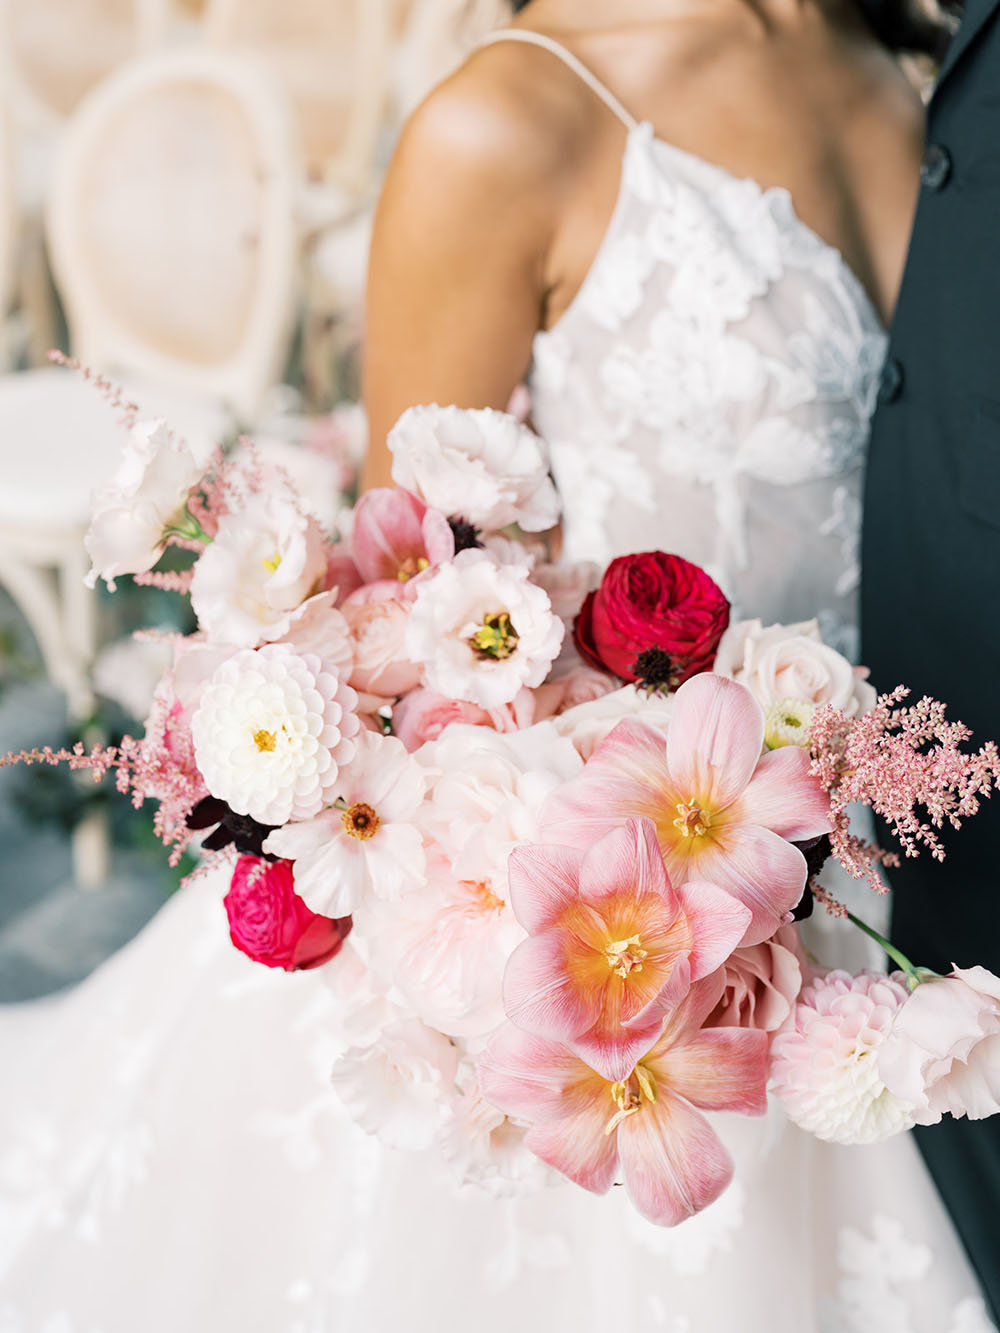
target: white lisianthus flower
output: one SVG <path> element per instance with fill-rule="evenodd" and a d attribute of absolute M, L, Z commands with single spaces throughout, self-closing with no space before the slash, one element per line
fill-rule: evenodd
<path fill-rule="evenodd" d="M 388 446 L 394 457 L 392 473 L 395 482 L 447 516 L 459 516 L 481 530 L 492 531 L 516 523 L 525 531 L 544 531 L 557 524 L 561 505 L 549 474 L 544 444 L 538 436 L 507 414 L 490 409 L 470 410 L 433 405 L 409 408 L 388 435 Z"/>
<path fill-rule="evenodd" d="M 163 553 L 167 529 L 185 524 L 184 508 L 189 495 L 204 470 L 184 443 L 173 438 L 162 420 L 138 423 L 129 434 L 118 470 L 107 487 L 95 490 L 92 499 L 92 518 L 84 543 L 93 565 L 85 581 L 91 588 L 102 577 L 113 590 L 117 576 L 151 570 Z"/>
<path fill-rule="evenodd" d="M 394 901 L 423 884 L 425 859 L 421 831 L 414 821 L 422 805 L 429 778 L 425 769 L 409 755 L 401 741 L 368 730 L 358 734 L 354 759 L 340 775 L 336 786 L 337 808 L 327 808 L 307 821 L 292 823 L 271 833 L 264 844 L 265 852 L 294 861 L 296 890 L 314 912 L 337 918 L 352 914 L 367 894 Z"/>
<path fill-rule="evenodd" d="M 771 1050 L 771 1087 L 779 1097 L 791 1121 L 825 1141 L 847 1144 L 876 1143 L 914 1126 L 913 1104 L 896 1096 L 884 1083 L 879 1067 L 880 1054 L 896 1018 L 909 997 L 904 975 L 863 972 L 856 976 L 837 969 L 815 979 L 802 989 L 790 1024 L 775 1037 Z"/>
<path fill-rule="evenodd" d="M 334 1065 L 331 1076 L 332 1085 L 350 1115 L 364 1131 L 375 1135 L 388 1146 L 417 1151 L 431 1146 L 444 1124 L 455 1093 L 454 1081 L 458 1065 L 458 1051 L 443 1035 L 410 1018 L 385 1026 L 376 1042 L 370 1046 L 350 1048 Z"/>
<path fill-rule="evenodd" d="M 523 687 L 540 686 L 560 651 L 565 626 L 553 612 L 546 592 L 530 582 L 526 567 L 513 565 L 497 566 L 485 552 L 472 549 L 460 552 L 453 561 L 417 587 L 405 639 L 406 657 L 423 666 L 427 685 L 438 694 L 492 708 L 511 702 Z"/>
<path fill-rule="evenodd" d="M 792 744 L 807 746 L 813 714 L 821 705 L 830 704 L 851 718 L 868 712 L 876 701 L 876 692 L 867 680 L 867 671 L 852 667 L 846 658 L 823 642 L 817 621 L 765 627 L 758 618 L 731 625 L 722 636 L 713 667 L 717 674 L 729 676 L 747 687 L 763 708 L 768 721 L 767 745 L 771 748 Z"/>
<path fill-rule="evenodd" d="M 290 614 L 319 588 L 326 572 L 326 551 L 322 532 L 316 520 L 302 512 L 290 488 L 277 483 L 265 492 L 250 494 L 241 508 L 220 518 L 215 538 L 196 563 L 191 585 L 191 602 L 201 627 L 211 639 L 247 647 L 282 637 L 290 628 Z"/>
<path fill-rule="evenodd" d="M 224 801 L 237 813 L 274 827 L 293 819 L 309 819 L 334 798 L 343 767 L 353 759 L 361 725 L 355 711 L 358 696 L 321 659 L 311 654 L 298 655 L 287 645 L 274 644 L 236 652 L 217 668 L 190 723 L 196 761 L 210 793 Z"/>

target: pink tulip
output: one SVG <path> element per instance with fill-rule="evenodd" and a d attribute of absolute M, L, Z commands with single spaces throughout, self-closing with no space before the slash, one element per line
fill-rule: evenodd
<path fill-rule="evenodd" d="M 566 1046 L 526 1033 L 509 1023 L 499 1030 L 479 1061 L 479 1082 L 485 1098 L 507 1114 L 532 1123 L 524 1142 L 533 1153 L 594 1194 L 606 1192 L 620 1173 L 634 1206 L 653 1223 L 672 1227 L 714 1202 L 732 1177 L 732 1161 L 701 1110 L 761 1115 L 766 1108 L 766 1033 L 739 1028 L 701 1029 L 701 1023 L 720 997 L 716 978 L 697 983 L 626 1078 L 613 1083 L 587 1065 Z"/>
<path fill-rule="evenodd" d="M 606 1079 L 624 1080 L 660 1029 L 665 1014 L 684 999 L 692 983 L 718 970 L 739 942 L 750 920 L 750 911 L 725 892 L 710 885 L 691 883 L 674 888 L 666 873 L 651 819 L 630 820 L 585 851 L 551 846 L 523 846 L 513 852 L 509 861 L 510 906 L 529 935 L 513 952 L 505 970 L 503 991 L 506 1014 L 517 1026 L 536 1035 L 564 1042 Z"/>
<path fill-rule="evenodd" d="M 363 494 L 355 507 L 352 540 L 354 559 L 365 584 L 388 579 L 405 584 L 427 569 L 452 559 L 455 553 L 453 534 L 445 516 L 427 506 L 415 496 L 400 488 L 376 488 Z"/>
<path fill-rule="evenodd" d="M 751 910 L 752 918 L 742 942 L 749 946 L 769 938 L 800 899 L 806 883 L 806 860 L 792 843 L 831 831 L 829 803 L 817 779 L 811 776 L 809 754 L 797 747 L 786 747 L 761 756 L 765 719 L 749 690 L 729 679 L 701 673 L 677 691 L 666 745 L 660 733 L 635 720 L 622 721 L 592 755 L 581 775 L 551 796 L 541 819 L 544 841 L 585 848 L 629 817 L 647 816 L 653 820 L 670 879 L 677 884 L 694 879 L 722 886 Z"/>

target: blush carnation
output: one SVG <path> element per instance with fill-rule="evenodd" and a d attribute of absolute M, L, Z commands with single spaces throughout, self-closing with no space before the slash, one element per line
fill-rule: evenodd
<path fill-rule="evenodd" d="M 448 517 L 460 516 L 478 529 L 495 530 L 516 523 L 526 532 L 544 531 L 554 526 L 561 512 L 558 497 L 550 477 L 542 440 L 511 416 L 491 409 L 470 410 L 432 405 L 409 408 L 388 435 L 388 446 L 393 455 L 393 481 Z"/>
<path fill-rule="evenodd" d="M 210 793 L 227 803 L 235 813 L 249 815 L 263 825 L 279 826 L 291 819 L 308 819 L 333 798 L 342 767 L 353 758 L 360 724 L 355 712 L 356 694 L 313 654 L 297 655 L 288 645 L 272 644 L 258 650 L 244 649 L 223 661 L 205 690 L 190 726 L 197 762 Z"/>
<path fill-rule="evenodd" d="M 619 557 L 609 565 L 598 589 L 587 597 L 574 624 L 574 639 L 581 656 L 596 668 L 611 672 L 625 682 L 634 682 L 641 678 L 675 687 L 696 673 L 710 669 L 720 639 L 729 622 L 729 604 L 723 593 L 705 571 L 683 558 L 658 551 Z M 655 652 L 661 657 L 662 680 L 651 680 L 649 661 L 637 667 L 639 657 Z"/>
<path fill-rule="evenodd" d="M 312 912 L 295 891 L 292 866 L 284 861 L 270 863 L 251 856 L 243 856 L 236 863 L 229 891 L 224 899 L 233 945 L 255 962 L 288 971 L 310 969 L 326 963 L 338 953 L 352 926 L 351 917 L 336 920 Z"/>
<path fill-rule="evenodd" d="M 771 1084 L 792 1121 L 823 1140 L 845 1144 L 877 1143 L 914 1125 L 911 1103 L 902 1100 L 887 1088 L 879 1069 L 879 1053 L 908 994 L 902 973 L 884 974 L 865 972 L 855 977 L 837 969 L 813 980 L 804 989 L 795 1008 L 793 1026 L 775 1037 L 771 1053 Z"/>

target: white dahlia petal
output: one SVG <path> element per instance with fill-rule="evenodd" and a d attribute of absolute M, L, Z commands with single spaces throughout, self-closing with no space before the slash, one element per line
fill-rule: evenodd
<path fill-rule="evenodd" d="M 405 641 L 407 656 L 422 664 L 428 686 L 441 695 L 492 709 L 512 701 L 523 688 L 541 685 L 559 652 L 564 634 L 563 622 L 554 614 L 547 594 L 530 580 L 525 566 L 497 566 L 484 551 L 465 550 L 417 588 Z"/>
<path fill-rule="evenodd" d="M 490 409 L 470 410 L 432 405 L 407 409 L 389 435 L 388 446 L 393 455 L 393 480 L 447 516 L 460 516 L 478 528 L 490 531 L 516 523 L 525 531 L 543 531 L 556 525 L 561 506 L 549 474 L 543 441 L 512 416 Z"/>
<path fill-rule="evenodd" d="M 354 757 L 360 723 L 355 711 L 357 696 L 313 654 L 298 655 L 287 645 L 273 644 L 237 652 L 220 665 L 205 690 L 191 724 L 196 761 L 211 794 L 223 800 L 238 814 L 246 814 L 266 826 L 312 817 L 333 799 L 341 768 Z"/>
<path fill-rule="evenodd" d="M 771 1084 L 792 1121 L 821 1139 L 844 1144 L 876 1143 L 913 1126 L 913 1106 L 888 1090 L 879 1071 L 879 1051 L 891 1031 L 896 1014 L 909 997 L 902 973 L 886 974 L 865 972 L 855 977 L 839 969 L 814 980 L 803 989 L 794 1012 L 793 1025 L 776 1037 L 771 1050 Z"/>

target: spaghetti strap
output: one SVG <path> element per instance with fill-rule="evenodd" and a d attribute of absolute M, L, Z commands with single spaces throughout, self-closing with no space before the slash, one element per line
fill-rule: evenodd
<path fill-rule="evenodd" d="M 490 33 L 477 44 L 481 47 L 507 41 L 519 42 L 540 47 L 552 53 L 576 74 L 605 104 L 620 121 L 630 130 L 635 129 L 639 123 L 608 88 L 573 53 L 556 41 L 544 35 L 527 29 L 506 28 L 496 30 Z"/>

